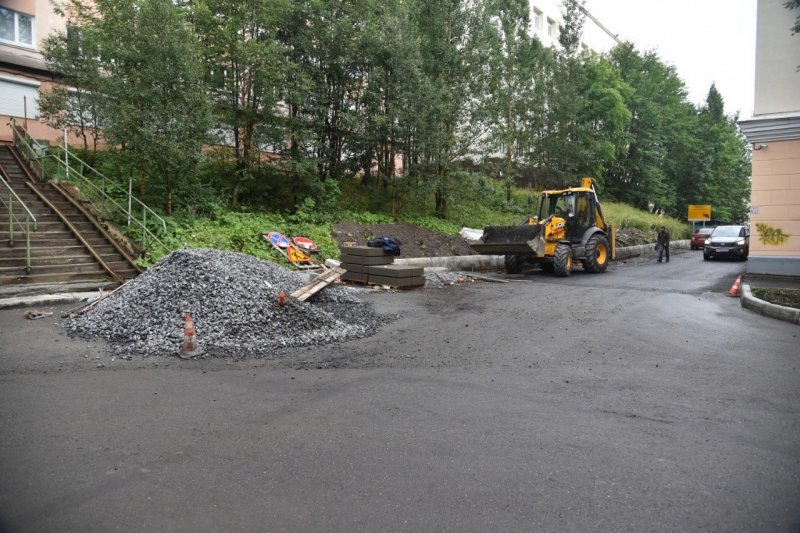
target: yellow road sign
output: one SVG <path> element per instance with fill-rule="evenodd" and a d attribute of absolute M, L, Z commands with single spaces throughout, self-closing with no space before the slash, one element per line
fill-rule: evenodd
<path fill-rule="evenodd" d="M 711 205 L 688 205 L 688 214 L 687 218 L 691 221 L 699 221 L 703 220 L 707 221 L 711 219 Z"/>

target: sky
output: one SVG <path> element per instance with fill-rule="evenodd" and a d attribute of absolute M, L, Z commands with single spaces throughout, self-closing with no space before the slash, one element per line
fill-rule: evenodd
<path fill-rule="evenodd" d="M 703 104 L 711 84 L 715 83 L 723 98 L 727 115 L 739 112 L 740 118 L 752 118 L 754 103 L 755 40 L 756 28 L 756 0 L 586 0 L 585 8 L 607 28 L 622 40 L 632 41 L 640 51 L 655 51 L 664 63 L 674 65 L 687 87 L 689 101 L 696 104 Z"/>

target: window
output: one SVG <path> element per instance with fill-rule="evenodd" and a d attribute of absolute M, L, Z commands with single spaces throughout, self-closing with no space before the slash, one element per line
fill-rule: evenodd
<path fill-rule="evenodd" d="M 558 27 L 557 22 L 552 19 L 548 18 L 547 20 L 548 26 L 548 36 L 551 38 L 556 38 L 558 35 Z"/>
<path fill-rule="evenodd" d="M 537 8 L 533 7 L 533 26 L 535 32 L 541 33 L 543 26 L 543 12 Z"/>
<path fill-rule="evenodd" d="M 0 78 L 0 115 L 16 117 L 23 117 L 27 114 L 28 118 L 37 118 L 39 113 L 38 106 L 38 82 L 27 82 Z"/>
<path fill-rule="evenodd" d="M 0 8 L 0 41 L 8 42 L 32 47 L 34 43 L 34 17 L 4 8 Z"/>

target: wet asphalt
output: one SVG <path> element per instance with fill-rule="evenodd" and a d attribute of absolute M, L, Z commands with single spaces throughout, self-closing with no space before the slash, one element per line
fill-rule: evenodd
<path fill-rule="evenodd" d="M 746 264 L 735 261 L 703 262 L 701 252 L 675 252 L 669 264 L 643 258 L 613 265 L 605 275 L 586 274 L 579 269 L 564 280 L 536 271 L 513 276 L 499 275 L 506 283 L 468 282 L 438 289 L 365 294 L 378 310 L 400 317 L 371 337 L 341 344 L 293 350 L 265 359 L 184 361 L 172 356 L 112 360 L 103 343 L 71 340 L 56 323 L 63 306 L 39 309 L 55 315 L 27 321 L 23 309 L 0 310 L 0 531 L 788 531 L 800 530 L 800 359 L 799 326 L 753 314 L 726 293 Z"/>

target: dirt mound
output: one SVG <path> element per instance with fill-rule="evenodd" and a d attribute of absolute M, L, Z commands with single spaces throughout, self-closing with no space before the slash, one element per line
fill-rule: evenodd
<path fill-rule="evenodd" d="M 458 235 L 451 235 L 406 223 L 364 225 L 348 221 L 343 221 L 335 225 L 333 235 L 340 247 L 346 242 L 354 242 L 358 245 L 365 245 L 369 240 L 384 236 L 391 237 L 400 244 L 401 253 L 399 257 L 404 258 L 475 255 L 475 253 L 464 238 Z"/>

